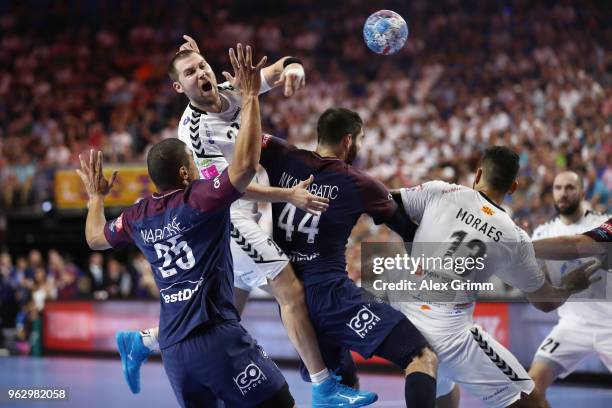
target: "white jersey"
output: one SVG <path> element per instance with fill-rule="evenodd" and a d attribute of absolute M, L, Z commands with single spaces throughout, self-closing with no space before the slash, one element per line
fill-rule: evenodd
<path fill-rule="evenodd" d="M 189 146 L 193 152 L 194 160 L 200 172 L 201 178 L 207 179 L 214 178 L 224 170 L 233 159 L 235 144 L 240 124 L 241 98 L 240 92 L 232 87 L 228 81 L 218 85 L 220 97 L 229 103 L 227 109 L 219 113 L 206 112 L 198 109 L 190 103 L 185 110 L 181 118 L 178 129 L 178 138 Z M 231 205 L 232 211 L 241 211 L 257 215 L 257 203 L 239 199 Z M 271 89 L 264 76 L 262 70 L 260 94 L 266 92 Z"/>
<path fill-rule="evenodd" d="M 574 321 L 581 324 L 590 323 L 599 326 L 603 325 L 612 326 L 612 302 L 607 301 L 607 294 L 612 295 L 612 279 L 607 279 L 606 273 L 602 270 L 595 276 L 603 276 L 603 279 L 585 291 L 571 297 L 573 298 L 582 297 L 592 299 L 603 299 L 599 301 L 592 300 L 586 302 L 568 301 L 558 309 L 559 316 L 564 319 Z M 591 211 L 587 211 L 577 222 L 567 225 L 558 217 L 537 227 L 534 231 L 532 238 L 534 240 L 569 235 L 574 235 L 583 233 L 597 227 L 610 218 L 609 214 L 599 214 Z M 553 285 L 558 285 L 562 275 L 566 272 L 576 268 L 581 263 L 589 261 L 589 258 L 582 258 L 578 260 L 564 261 L 556 261 L 548 260 L 541 262 L 545 266 Z"/>
<path fill-rule="evenodd" d="M 457 268 L 424 268 L 426 277 L 446 282 L 457 280 L 476 282 L 487 282 L 493 273 L 506 283 L 527 293 L 535 291 L 543 285 L 545 278 L 537 263 L 529 237 L 523 230 L 516 226 L 507 213 L 484 194 L 470 188 L 439 181 L 432 181 L 413 188 L 405 188 L 401 190 L 402 203 L 407 213 L 419 226 L 415 235 L 412 250 L 412 256 L 422 253 L 428 257 L 444 258 L 469 257 L 480 260 L 477 266 L 468 271 Z M 467 303 L 466 312 L 470 312 L 477 293 L 472 290 L 457 290 L 450 293 L 453 298 L 448 298 L 450 292 L 435 294 L 426 294 L 435 302 L 439 300 L 457 303 Z"/>

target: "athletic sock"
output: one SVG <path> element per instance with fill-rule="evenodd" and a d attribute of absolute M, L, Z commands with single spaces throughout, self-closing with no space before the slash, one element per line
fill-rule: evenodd
<path fill-rule="evenodd" d="M 420 372 L 414 372 L 405 377 L 405 399 L 407 408 L 435 408 L 436 392 L 436 379 L 430 375 Z"/>
<path fill-rule="evenodd" d="M 141 338 L 145 347 L 152 351 L 159 349 L 159 344 L 157 339 L 155 335 L 154 334 L 154 329 L 147 329 L 149 330 L 144 330 L 140 332 Z"/>
<path fill-rule="evenodd" d="M 330 377 L 330 373 L 328 369 L 326 368 L 321 371 L 315 374 L 311 374 L 310 377 L 312 384 L 317 385 L 321 384 L 325 381 Z"/>

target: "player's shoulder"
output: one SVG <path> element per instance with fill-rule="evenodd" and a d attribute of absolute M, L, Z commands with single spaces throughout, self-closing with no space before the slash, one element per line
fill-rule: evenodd
<path fill-rule="evenodd" d="M 383 183 L 372 176 L 365 171 L 361 169 L 356 168 L 343 162 L 339 160 L 336 164 L 334 170 L 340 173 L 344 173 L 358 184 L 364 187 L 369 188 L 374 188 L 372 187 L 381 188 L 379 187 L 385 188 Z"/>
<path fill-rule="evenodd" d="M 598 225 L 607 221 L 611 218 L 612 218 L 612 215 L 608 213 L 603 213 L 591 210 L 587 210 L 585 213 L 584 217 L 584 221 L 591 226 L 598 226 Z"/>
<path fill-rule="evenodd" d="M 553 231 L 560 221 L 560 217 L 556 216 L 548 221 L 536 227 L 533 231 L 532 235 L 534 239 L 542 238 L 548 236 Z"/>

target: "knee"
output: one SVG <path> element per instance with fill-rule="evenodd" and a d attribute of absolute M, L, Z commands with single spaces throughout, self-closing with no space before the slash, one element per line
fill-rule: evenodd
<path fill-rule="evenodd" d="M 408 365 L 405 370 L 406 375 L 416 371 L 423 372 L 435 377 L 438 365 L 438 358 L 435 352 L 431 348 L 427 346 L 422 349 L 418 355 L 416 355 Z"/>

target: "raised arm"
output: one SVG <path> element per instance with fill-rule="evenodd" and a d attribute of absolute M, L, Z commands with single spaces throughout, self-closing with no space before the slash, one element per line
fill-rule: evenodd
<path fill-rule="evenodd" d="M 235 77 L 240 89 L 242 102 L 241 107 L 241 117 L 239 135 L 236 142 L 233 160 L 228 169 L 228 173 L 231 183 L 237 190 L 244 192 L 256 173 L 261 153 L 262 134 L 258 95 L 261 83 L 261 70 L 266 61 L 266 57 L 262 58 L 256 66 L 252 66 L 252 51 L 250 46 L 246 46 L 246 53 L 243 49 L 242 45 L 238 44 L 236 54 L 232 48 L 229 53 Z"/>
<path fill-rule="evenodd" d="M 101 151 L 90 150 L 88 163 L 80 154 L 79 157 L 81 168 L 76 170 L 84 184 L 88 197 L 88 209 L 85 232 L 87 242 L 90 248 L 96 250 L 101 250 L 111 248 L 111 247 L 104 234 L 104 227 L 106 223 L 106 219 L 104 213 L 104 200 L 106 196 L 110 191 L 117 177 L 117 170 L 113 173 L 110 181 L 105 179 L 103 173 L 103 156 Z"/>

